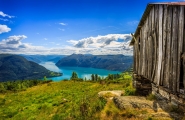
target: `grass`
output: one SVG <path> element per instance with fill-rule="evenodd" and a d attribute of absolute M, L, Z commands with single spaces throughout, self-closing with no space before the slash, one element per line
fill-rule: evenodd
<path fill-rule="evenodd" d="M 20 92 L 15 92 L 0 94 L 0 118 L 2 119 L 23 120 L 28 119 L 26 120 L 42 119 L 46 120 L 73 119 L 99 119 L 100 115 L 97 115 L 104 107 L 106 103 L 106 99 L 98 97 L 98 92 L 105 90 L 124 90 L 123 85 L 121 84 L 113 84 L 113 83 L 102 85 L 98 83 L 86 82 L 60 81 L 62 82 L 52 82 L 32 87 Z"/>
<path fill-rule="evenodd" d="M 102 91 L 111 90 L 120 90 L 124 91 L 124 95 L 134 95 L 135 90 L 132 86 L 131 75 L 129 78 L 129 74 L 123 74 L 123 77 L 119 78 L 115 80 L 104 80 L 104 82 L 82 81 L 65 80 L 58 82 L 45 82 L 37 84 L 29 88 L 24 88 L 24 90 L 16 88 L 15 84 L 15 90 L 7 90 L 0 93 L 0 120 L 100 120 L 98 119 L 105 120 L 119 120 L 126 119 L 137 120 L 141 119 L 136 117 L 142 114 L 146 116 L 145 118 L 152 119 L 152 120 L 155 118 L 148 116 L 149 112 L 147 110 L 133 109 L 129 109 L 121 110 L 117 108 L 112 100 L 109 98 L 115 96 L 111 93 L 107 93 L 102 97 L 98 97 L 98 92 Z M 31 81 L 27 81 L 24 83 L 34 83 Z M 4 85 L 5 86 L 12 85 L 9 83 Z M 151 95 L 148 97 L 150 98 L 153 96 Z"/>
<path fill-rule="evenodd" d="M 157 99 L 155 95 L 150 93 L 147 97 L 146 95 L 146 99 L 152 101 Z"/>

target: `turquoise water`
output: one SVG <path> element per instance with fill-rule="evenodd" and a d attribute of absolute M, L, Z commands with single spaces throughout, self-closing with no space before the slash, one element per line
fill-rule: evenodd
<path fill-rule="evenodd" d="M 109 74 L 113 74 L 122 73 L 119 71 L 113 71 L 102 69 L 91 68 L 79 67 L 63 67 L 59 68 L 54 64 L 56 63 L 50 62 L 44 62 L 39 65 L 41 65 L 48 69 L 52 71 L 58 72 L 62 72 L 63 74 L 63 76 L 49 78 L 47 79 L 52 79 L 54 81 L 59 81 L 65 79 L 70 79 L 71 76 L 73 71 L 75 71 L 78 75 L 79 78 L 85 78 L 86 76 L 86 79 L 91 79 L 91 74 L 97 74 L 102 77 L 106 77 Z"/>

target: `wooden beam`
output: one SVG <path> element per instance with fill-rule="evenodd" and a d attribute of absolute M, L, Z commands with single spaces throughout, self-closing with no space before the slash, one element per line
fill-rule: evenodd
<path fill-rule="evenodd" d="M 184 45 L 183 41 L 184 43 L 183 39 L 184 27 L 183 28 L 184 24 L 184 6 L 178 6 L 180 7 L 179 10 L 179 24 L 178 29 L 179 27 L 178 36 L 178 59 L 177 74 L 177 91 L 179 92 L 180 79 L 180 75 L 184 73 L 181 73 L 181 55 L 183 52 L 183 43 Z"/>
<path fill-rule="evenodd" d="M 163 13 L 163 41 L 162 39 L 163 43 L 162 50 L 163 51 L 162 60 L 162 64 L 161 68 L 162 66 L 161 73 L 161 80 L 160 85 L 166 86 L 167 84 L 167 82 L 165 77 L 166 69 L 167 71 L 166 67 L 165 62 L 166 64 L 166 45 L 167 41 L 166 43 L 167 39 L 167 35 L 166 37 L 167 33 L 166 34 L 167 29 L 167 5 L 163 5 L 163 10 L 164 8 Z"/>
<path fill-rule="evenodd" d="M 171 70 L 172 72 L 171 65 L 171 46 L 172 48 L 171 44 L 172 40 L 171 39 L 172 20 L 172 6 L 168 6 L 167 13 L 167 45 L 166 49 L 167 53 L 166 60 L 166 68 L 167 70 L 165 76 L 167 84 L 166 85 L 167 88 L 172 89 L 172 85 L 171 82 L 172 84 L 171 78 L 172 80 Z"/>
<path fill-rule="evenodd" d="M 159 42 L 158 47 L 158 64 L 157 75 L 156 80 L 157 78 L 157 85 L 160 85 L 160 79 L 161 81 L 160 77 L 161 73 L 162 59 L 162 44 L 163 46 L 162 39 L 162 33 L 163 35 L 162 31 L 163 21 L 162 23 L 163 17 L 163 9 L 162 5 L 159 5 L 159 20 L 158 18 L 159 22 L 159 31 L 158 35 L 159 33 L 158 38 L 158 44 Z"/>
<path fill-rule="evenodd" d="M 131 35 L 135 41 L 137 41 L 133 33 L 131 33 Z"/>
<path fill-rule="evenodd" d="M 174 6 L 173 8 L 173 12 L 172 27 L 172 84 L 173 82 L 172 88 L 173 92 L 176 92 L 177 88 L 177 59 L 178 55 L 177 57 L 178 53 L 177 49 L 178 37 L 178 16 L 179 18 L 178 13 L 177 6 Z"/>

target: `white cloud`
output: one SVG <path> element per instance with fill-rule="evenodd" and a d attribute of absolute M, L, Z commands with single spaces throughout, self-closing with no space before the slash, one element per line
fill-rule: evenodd
<path fill-rule="evenodd" d="M 122 43 L 131 40 L 131 35 L 129 34 L 107 34 L 109 35 L 102 36 L 100 35 L 96 37 L 92 37 L 84 38 L 80 40 L 72 40 L 66 41 L 72 44 L 73 45 L 75 46 L 73 47 L 82 48 L 99 48 L 112 46 L 117 47 L 121 45 L 121 42 L 118 42 L 119 39 L 120 41 L 121 39 Z"/>
<path fill-rule="evenodd" d="M 58 23 L 61 25 L 66 26 L 68 24 L 64 23 Z"/>
<path fill-rule="evenodd" d="M 10 36 L 6 39 L 3 39 L 0 43 L 0 50 L 4 52 L 5 53 L 16 53 L 20 54 L 28 52 L 29 54 L 29 52 L 33 52 L 37 51 L 38 52 L 43 50 L 44 48 L 41 46 L 32 46 L 32 45 L 28 43 L 24 43 L 21 41 L 27 38 L 27 36 L 23 35 L 13 35 L 15 36 Z"/>
<path fill-rule="evenodd" d="M 49 40 L 46 38 L 44 38 L 44 40 Z"/>
<path fill-rule="evenodd" d="M 17 36 L 13 35 L 15 36 L 11 36 L 6 39 L 3 39 L 0 43 L 0 48 L 1 50 L 6 49 L 14 50 L 15 49 L 22 48 L 28 46 L 28 44 L 22 44 L 21 41 L 22 40 L 28 37 L 24 35 L 19 35 Z"/>
<path fill-rule="evenodd" d="M 78 51 L 80 51 L 80 53 L 85 53 L 85 51 L 89 53 L 91 52 L 93 54 L 119 54 L 123 53 L 125 54 L 129 54 L 131 55 L 133 50 L 132 49 L 129 45 L 131 39 L 131 35 L 129 34 L 107 34 L 109 35 L 102 36 L 92 37 L 84 38 L 80 40 L 72 40 L 66 41 L 72 44 L 74 48 L 78 48 Z"/>
<path fill-rule="evenodd" d="M 8 19 L 0 18 L 0 20 L 5 21 L 10 21 Z"/>
<path fill-rule="evenodd" d="M 132 47 L 129 46 L 130 40 L 131 40 L 131 36 L 128 34 L 107 34 L 109 35 L 93 37 L 86 38 L 79 40 L 69 40 L 68 42 L 72 44 L 72 46 L 63 46 L 63 45 L 59 43 L 51 42 L 49 44 L 55 45 L 57 46 L 52 48 L 48 48 L 41 46 L 34 46 L 28 43 L 23 43 L 22 41 L 27 38 L 25 35 L 13 36 L 8 37 L 8 38 L 1 41 L 0 44 L 0 51 L 6 53 L 23 54 L 21 53 L 28 54 L 58 54 L 69 55 L 74 53 L 79 54 L 89 54 L 100 55 L 113 54 L 117 54 L 132 55 L 133 53 Z"/>
<path fill-rule="evenodd" d="M 64 31 L 66 30 L 64 29 L 58 28 L 59 30 Z"/>
<path fill-rule="evenodd" d="M 11 16 L 2 12 L 1 10 L 0 12 L 0 16 L 11 18 L 15 17 L 13 16 Z"/>
<path fill-rule="evenodd" d="M 2 33 L 11 31 L 11 28 L 7 27 L 9 26 L 3 25 L 0 24 L 0 34 L 2 34 Z"/>

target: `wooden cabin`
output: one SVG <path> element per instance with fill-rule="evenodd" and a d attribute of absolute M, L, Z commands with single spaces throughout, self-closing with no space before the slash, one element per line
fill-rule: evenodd
<path fill-rule="evenodd" d="M 141 92 L 146 92 L 146 93 L 151 91 L 155 94 L 168 100 L 174 103 L 185 103 L 185 91 L 184 93 L 185 87 L 185 2 L 170 2 L 166 3 L 152 3 L 148 4 L 144 13 L 134 34 L 130 44 L 133 46 L 134 66 L 133 73 L 134 71 L 134 84 L 137 90 Z"/>

